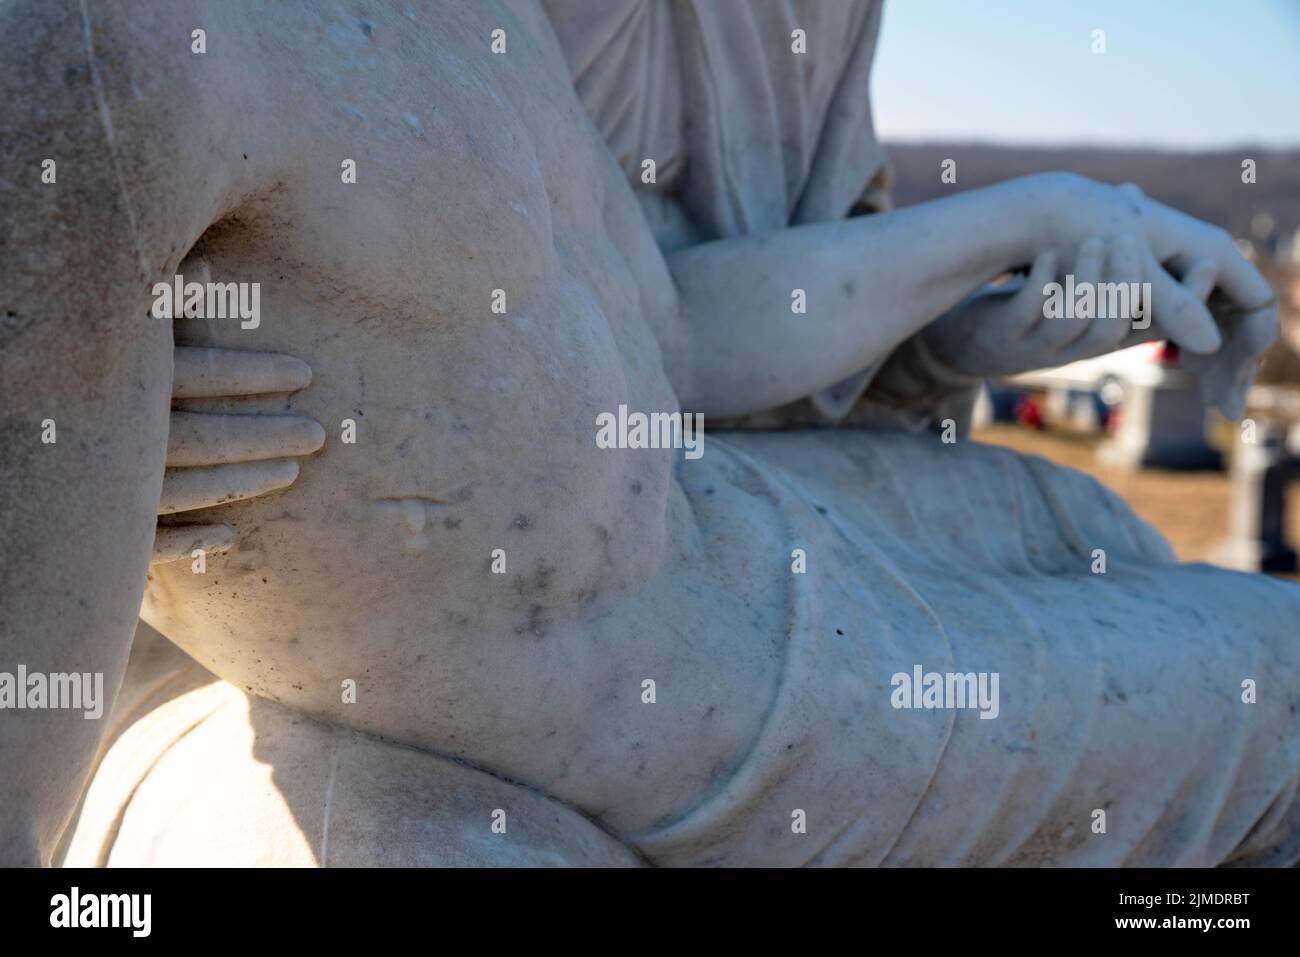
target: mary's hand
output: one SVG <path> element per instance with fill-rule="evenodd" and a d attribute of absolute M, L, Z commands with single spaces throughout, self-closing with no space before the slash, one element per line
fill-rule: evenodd
<path fill-rule="evenodd" d="M 1116 315 L 1078 315 L 1069 310 L 1050 309 L 1049 283 L 1064 284 L 1065 277 L 1058 269 L 1058 253 L 1047 249 L 1036 258 L 1027 276 L 1014 278 L 1002 286 L 983 288 L 931 324 L 921 334 L 930 353 L 959 376 L 992 377 L 1057 366 L 1168 336 L 1157 324 L 1147 323 L 1129 307 Z M 1126 234 L 1108 242 L 1095 237 L 1080 244 L 1071 273 L 1075 288 L 1091 285 L 1095 295 L 1108 284 L 1127 293 L 1144 279 L 1140 243 Z"/>
<path fill-rule="evenodd" d="M 1278 337 L 1280 326 L 1279 309 L 1276 297 L 1272 296 L 1253 307 L 1240 304 L 1216 288 L 1207 303 L 1223 335 L 1223 344 L 1219 350 L 1209 355 L 1192 354 L 1183 357 L 1182 365 L 1199 375 L 1203 399 L 1207 405 L 1215 407 L 1229 420 L 1239 419 L 1245 412 L 1247 395 L 1259 366 L 1262 355 Z"/>
<path fill-rule="evenodd" d="M 1242 257 L 1227 233 L 1148 199 L 1134 186 L 1114 187 L 1063 174 L 1047 174 L 1030 185 L 1052 199 L 1044 245 L 1027 279 L 973 295 L 921 333 L 929 350 L 959 374 L 977 376 L 1003 375 L 1087 358 L 1147 341 L 1166 338 L 1184 349 L 1184 365 L 1200 374 L 1205 401 L 1233 419 L 1244 411 L 1245 396 L 1261 355 L 1276 338 L 1279 326 L 1276 299 L 1264 278 Z M 1145 283 L 1151 296 L 1142 315 L 1079 320 L 1052 316 L 1046 308 L 1045 283 L 1065 280 L 1055 274 L 1057 260 L 1073 262 L 1073 283 Z"/>
<path fill-rule="evenodd" d="M 1047 174 L 1043 196 L 1050 196 L 1048 222 L 1049 245 L 1067 250 L 1090 236 L 1114 237 L 1130 234 L 1140 241 L 1144 279 L 1151 284 L 1155 326 L 1189 354 L 1186 365 L 1201 373 L 1204 398 L 1232 420 L 1242 415 L 1246 393 L 1260 356 L 1278 336 L 1279 324 L 1275 294 L 1260 273 L 1242 257 L 1229 233 L 1147 198 L 1135 185 L 1111 186 L 1068 175 Z"/>
<path fill-rule="evenodd" d="M 170 418 L 166 466 L 158 512 L 161 517 L 178 515 L 278 491 L 295 482 L 300 468 L 294 458 L 311 454 L 323 445 L 326 433 L 312 418 L 296 414 L 236 414 L 190 411 L 173 407 Z M 221 398 L 287 393 L 305 388 L 311 380 L 311 368 L 303 361 L 284 354 L 226 349 L 179 346 L 175 348 L 172 400 Z M 187 559 L 196 548 L 212 553 L 228 550 L 234 543 L 234 529 L 228 525 L 197 520 L 178 524 L 167 518 L 156 529 L 152 564 Z"/>

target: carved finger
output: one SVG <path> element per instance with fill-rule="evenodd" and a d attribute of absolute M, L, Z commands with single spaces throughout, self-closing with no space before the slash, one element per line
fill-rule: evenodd
<path fill-rule="evenodd" d="M 1178 282 L 1148 252 L 1143 263 L 1144 271 L 1152 291 L 1152 309 L 1155 320 L 1165 332 L 1166 336 L 1188 351 L 1203 354 L 1213 353 L 1222 345 L 1222 339 L 1214 319 L 1205 305 Z"/>
<path fill-rule="evenodd" d="M 1169 262 L 1169 267 L 1186 289 L 1201 302 L 1207 301 L 1216 284 L 1219 270 L 1217 264 L 1213 259 L 1205 257 L 1195 258 L 1184 256 L 1178 256 Z"/>
<path fill-rule="evenodd" d="M 1030 336 L 1031 348 L 1036 354 L 1049 355 L 1068 346 L 1085 334 L 1093 320 L 1068 315 L 1047 317 L 1035 327 Z M 1090 238 L 1079 247 L 1073 272 L 1075 289 L 1083 288 L 1085 283 L 1095 284 L 1100 280 L 1105 264 L 1106 244 L 1098 238 Z"/>
<path fill-rule="evenodd" d="M 1076 287 L 1084 282 L 1095 284 L 1101 280 L 1106 263 L 1107 245 L 1102 239 L 1093 236 L 1081 244 L 1077 253 L 1074 272 Z"/>
<path fill-rule="evenodd" d="M 286 354 L 200 347 L 177 346 L 175 350 L 172 396 L 176 398 L 193 398 L 239 396 L 297 391 L 309 385 L 312 375 L 310 367 L 300 359 Z"/>
<path fill-rule="evenodd" d="M 1043 319 L 1045 294 L 1043 289 L 1057 278 L 1058 257 L 1054 250 L 1046 250 L 1036 257 L 1022 286 L 1014 295 L 1014 301 L 1017 312 L 1025 317 L 1024 328 L 1028 329 L 1038 325 Z"/>
<path fill-rule="evenodd" d="M 159 526 L 156 531 L 150 564 L 160 564 L 190 558 L 195 549 L 201 549 L 209 554 L 228 551 L 233 547 L 235 538 L 234 528 L 223 524 L 203 525 Z"/>
<path fill-rule="evenodd" d="M 282 489 L 293 483 L 298 476 L 299 468 L 297 461 L 291 459 L 243 463 L 200 468 L 167 469 L 164 474 L 163 486 L 158 512 L 163 515 L 217 506 L 262 495 Z"/>
<path fill-rule="evenodd" d="M 1275 301 L 1275 295 L 1268 283 L 1254 266 L 1241 255 L 1236 246 L 1227 234 L 1223 234 L 1221 254 L 1218 261 L 1217 286 L 1227 298 L 1232 301 L 1233 307 L 1238 314 L 1251 313 Z"/>
<path fill-rule="evenodd" d="M 1227 330 L 1223 350 L 1199 362 L 1193 361 L 1187 364 L 1200 373 L 1203 398 L 1207 405 L 1217 407 L 1228 420 L 1238 419 L 1244 414 L 1247 393 L 1257 371 L 1261 355 L 1278 335 L 1278 312 L 1276 306 L 1268 306 L 1244 316 L 1236 316 L 1221 320 Z"/>
<path fill-rule="evenodd" d="M 1208 302 L 1215 287 L 1219 270 L 1216 262 L 1208 257 L 1195 258 L 1185 255 L 1175 257 L 1168 263 L 1168 267 L 1187 291 L 1202 302 Z M 1232 349 L 1235 330 L 1241 318 L 1212 305 L 1211 310 L 1224 341 L 1219 351 L 1212 355 L 1188 355 L 1183 362 L 1184 367 L 1195 370 L 1202 369 L 1225 358 Z"/>
<path fill-rule="evenodd" d="M 1107 354 L 1120 346 L 1133 330 L 1133 319 L 1141 304 L 1139 299 L 1142 277 L 1142 258 L 1141 247 L 1136 238 L 1130 235 L 1121 235 L 1110 243 L 1106 259 L 1105 280 L 1112 292 L 1104 292 L 1100 286 L 1097 290 L 1097 315 L 1090 322 L 1084 335 L 1074 342 L 1062 359 L 1066 361 Z"/>
<path fill-rule="evenodd" d="M 319 449 L 325 441 L 324 429 L 309 417 L 294 415 L 241 415 L 183 412 L 171 413 L 166 466 L 170 468 L 214 465 L 307 455 Z"/>
<path fill-rule="evenodd" d="M 1142 246 L 1138 238 L 1130 234 L 1121 234 L 1111 241 L 1108 253 L 1106 279 L 1109 283 L 1124 284 L 1140 284 L 1143 280 L 1143 265 Z"/>
<path fill-rule="evenodd" d="M 1094 237 L 1087 240 L 1079 248 L 1074 269 L 1075 283 L 1076 289 L 1091 288 L 1095 297 L 1099 289 L 1099 285 L 1104 275 L 1107 261 L 1108 246 L 1103 240 Z M 1064 320 L 1062 335 L 1056 339 L 1058 347 L 1067 349 L 1085 337 L 1089 331 L 1097 325 L 1096 313 L 1098 306 L 1094 297 L 1094 314 L 1092 318 L 1080 317 Z"/>

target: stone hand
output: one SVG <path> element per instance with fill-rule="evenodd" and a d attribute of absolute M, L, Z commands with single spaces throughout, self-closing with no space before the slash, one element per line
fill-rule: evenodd
<path fill-rule="evenodd" d="M 324 445 L 324 429 L 314 420 L 298 414 L 236 414 L 190 411 L 173 408 L 170 416 L 166 466 L 158 511 L 162 517 L 194 511 L 273 492 L 290 485 L 298 475 L 298 463 L 292 458 L 310 454 Z M 212 348 L 176 346 L 172 395 L 174 400 L 248 396 L 292 392 L 308 386 L 312 370 L 301 360 L 284 354 Z M 234 533 L 230 526 L 217 523 L 160 524 L 156 531 L 152 560 L 154 564 L 188 558 L 192 550 L 223 551 L 233 545 Z"/>
<path fill-rule="evenodd" d="M 1207 304 L 1224 334 L 1224 346 L 1217 352 L 1208 356 L 1192 354 L 1183 357 L 1182 364 L 1199 375 L 1203 399 L 1207 405 L 1215 407 L 1230 420 L 1240 419 L 1245 412 L 1247 394 L 1257 372 L 1262 355 L 1277 338 L 1280 325 L 1279 309 L 1276 298 L 1260 303 L 1254 308 L 1239 305 L 1216 289 Z"/>
<path fill-rule="evenodd" d="M 1051 283 L 1065 284 L 1065 271 L 1073 275 L 1075 285 L 1126 284 L 1141 283 L 1143 276 L 1140 243 L 1129 234 L 1107 241 L 1092 237 L 1079 246 L 1072 270 L 1058 271 L 1059 253 L 1050 249 L 1038 254 L 1027 276 L 1014 278 L 1002 286 L 983 288 L 950 310 L 923 331 L 924 344 L 935 358 L 962 376 L 985 377 L 1014 374 L 1097 356 L 1141 342 L 1165 337 L 1157 322 L 1144 329 L 1134 328 L 1131 316 L 1062 315 L 1050 309 L 1046 288 Z"/>
<path fill-rule="evenodd" d="M 1047 218 L 1049 242 L 1057 248 L 1069 249 L 1093 236 L 1113 237 L 1131 234 L 1141 241 L 1144 280 L 1151 283 L 1154 321 L 1170 339 L 1191 354 L 1186 365 L 1201 373 L 1204 397 L 1231 419 L 1241 416 L 1246 392 L 1261 353 L 1278 337 L 1279 321 L 1275 295 L 1265 279 L 1242 256 L 1228 233 L 1147 198 L 1133 185 L 1114 187 L 1065 174 L 1050 174 L 1034 179 L 1053 198 Z"/>

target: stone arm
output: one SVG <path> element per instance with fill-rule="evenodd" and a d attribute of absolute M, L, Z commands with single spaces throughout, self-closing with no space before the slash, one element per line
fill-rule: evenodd
<path fill-rule="evenodd" d="M 890 353 L 998 274 L 1026 266 L 1048 251 L 1059 264 L 1097 259 L 1101 270 L 1108 243 L 1126 250 L 1124 274 L 1151 283 L 1153 328 L 1192 353 L 1213 356 L 1207 367 L 1208 396 L 1231 416 L 1237 411 L 1256 357 L 1276 335 L 1276 312 L 1267 283 L 1238 254 L 1226 234 L 1134 193 L 1066 174 L 1039 174 L 892 212 L 695 245 L 673 254 L 667 261 L 679 295 L 678 324 L 660 334 L 666 368 L 685 409 L 721 418 L 758 412 L 807 396 L 881 363 Z M 1203 302 L 1213 286 L 1246 321 L 1218 323 Z M 1010 348 L 1004 324 L 991 324 L 992 348 Z"/>
<path fill-rule="evenodd" d="M 221 125 L 239 114 L 236 104 L 217 112 L 213 102 L 214 78 L 190 48 L 191 30 L 201 22 L 191 2 L 141 5 L 53 0 L 19 0 L 0 7 L 0 249 L 0 448 L 0 671 L 103 673 L 102 714 L 109 714 L 128 653 L 149 561 L 166 451 L 173 354 L 171 322 L 149 318 L 152 283 L 174 271 L 189 246 L 247 184 L 218 166 L 213 144 L 233 133 Z M 0 865 L 47 865 L 80 795 L 105 724 L 74 710 L 0 710 Z"/>
<path fill-rule="evenodd" d="M 1034 191 L 1003 184 L 902 210 L 705 243 L 676 252 L 668 260 L 681 300 L 681 325 L 663 344 L 666 369 L 686 409 L 714 417 L 738 416 L 782 405 L 825 388 L 880 361 L 900 344 L 996 274 L 1032 260 L 1035 239 L 1026 221 L 1036 209 Z M 801 290 L 806 312 L 798 311 Z"/>

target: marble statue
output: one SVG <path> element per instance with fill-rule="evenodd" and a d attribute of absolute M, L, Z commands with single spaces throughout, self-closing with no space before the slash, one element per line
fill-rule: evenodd
<path fill-rule="evenodd" d="M 1273 579 L 1177 562 L 1165 540 L 1098 483 L 1065 468 L 970 441 L 964 428 L 978 381 L 1166 338 L 1196 358 L 1208 400 L 1236 417 L 1256 359 L 1277 333 L 1272 292 L 1224 233 L 1125 188 L 1060 174 L 1034 176 L 893 212 L 886 159 L 872 132 L 868 88 L 880 3 L 537 0 L 275 4 L 17 0 L 3 6 L 0 361 L 5 391 L 0 671 L 104 673 L 117 700 L 102 722 L 50 707 L 0 711 L 0 861 L 39 864 L 484 864 L 673 865 L 1286 864 L 1300 859 L 1300 589 Z M 704 451 L 597 444 L 597 420 L 623 412 L 704 416 Z M 1148 284 L 1140 316 L 1052 319 L 1042 305 L 1045 285 L 1064 282 Z"/>

